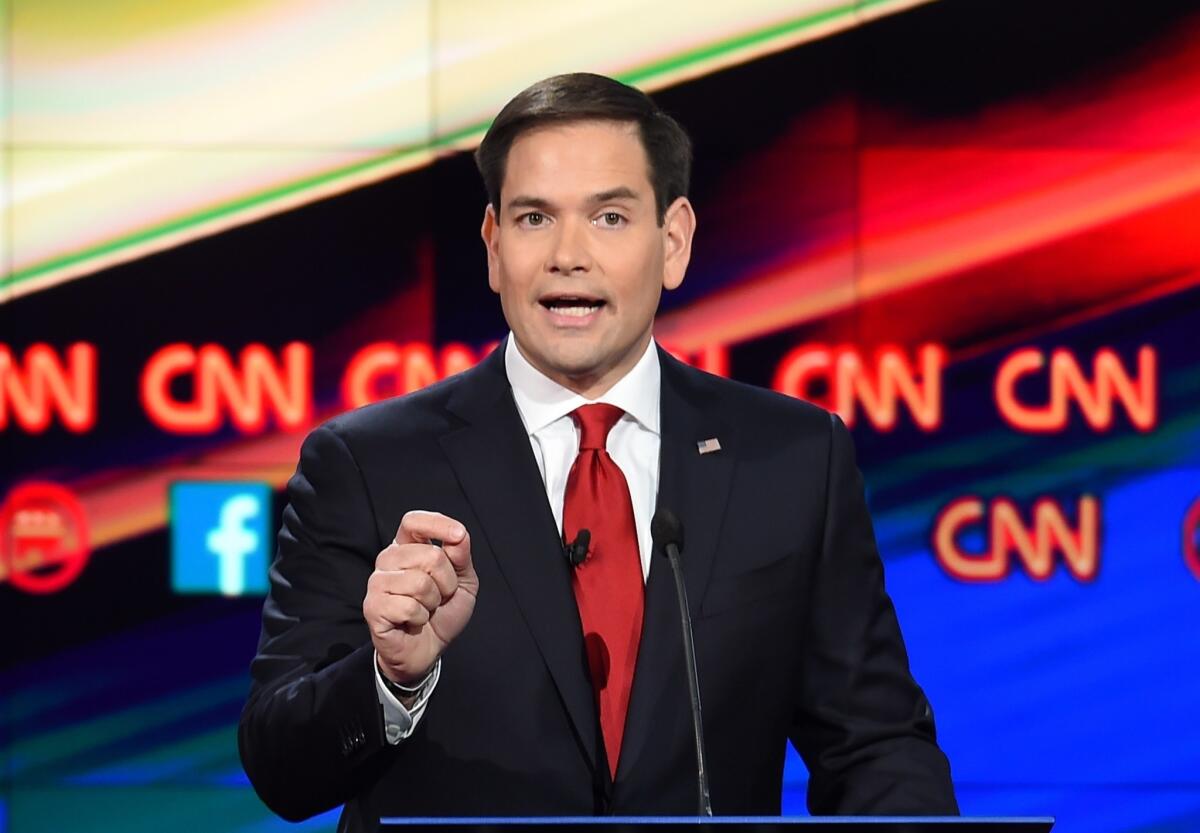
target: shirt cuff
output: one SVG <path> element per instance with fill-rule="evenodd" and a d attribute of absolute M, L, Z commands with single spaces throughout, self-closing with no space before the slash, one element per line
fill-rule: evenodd
<path fill-rule="evenodd" d="M 384 679 L 378 664 L 378 656 L 376 651 L 374 664 L 376 687 L 379 701 L 382 706 L 385 736 L 389 744 L 397 745 L 412 734 L 424 713 L 430 695 L 435 688 L 440 675 L 441 658 L 439 658 L 424 679 L 412 690 L 417 696 L 411 707 L 407 709 L 393 693 Z"/>

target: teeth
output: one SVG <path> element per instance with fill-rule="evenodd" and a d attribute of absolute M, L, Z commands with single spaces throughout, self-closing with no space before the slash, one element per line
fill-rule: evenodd
<path fill-rule="evenodd" d="M 582 317 L 586 316 L 598 308 L 598 306 L 580 306 L 560 307 L 556 306 L 553 311 L 559 314 L 575 317 Z"/>
<path fill-rule="evenodd" d="M 573 317 L 586 317 L 603 306 L 602 302 L 581 298 L 561 297 L 542 302 L 549 310 L 557 314 Z"/>

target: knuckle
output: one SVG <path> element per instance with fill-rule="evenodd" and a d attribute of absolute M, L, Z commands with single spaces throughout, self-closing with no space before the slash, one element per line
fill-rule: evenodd
<path fill-rule="evenodd" d="M 425 524 L 425 520 L 428 513 L 421 510 L 408 510 L 402 517 L 399 528 L 407 533 L 411 533 L 418 530 Z"/>
<path fill-rule="evenodd" d="M 457 584 L 457 574 L 452 564 L 448 559 L 439 564 L 436 577 L 440 585 L 448 589 L 453 589 Z"/>
<path fill-rule="evenodd" d="M 409 620 L 412 610 L 409 603 L 411 600 L 405 597 L 391 597 L 388 602 L 389 619 L 397 624 L 401 624 Z"/>
<path fill-rule="evenodd" d="M 406 621 L 413 624 L 422 625 L 426 623 L 429 618 L 429 614 L 427 610 L 417 599 L 410 597 L 406 597 L 405 601 L 406 615 Z"/>
<path fill-rule="evenodd" d="M 431 576 L 427 573 L 422 572 L 414 579 L 416 592 L 421 595 L 428 595 L 436 590 L 436 584 Z"/>
<path fill-rule="evenodd" d="M 371 577 L 367 583 L 367 598 L 385 599 L 391 593 L 392 589 L 391 572 L 378 572 Z"/>
<path fill-rule="evenodd" d="M 392 570 L 420 568 L 424 564 L 426 545 L 409 543 L 397 548 L 397 555 L 392 564 Z"/>
<path fill-rule="evenodd" d="M 441 562 L 445 560 L 445 555 L 441 549 L 431 546 L 423 546 L 421 552 L 420 566 L 426 573 L 430 573 L 438 568 Z"/>
<path fill-rule="evenodd" d="M 425 608 L 419 601 L 412 597 L 404 597 L 403 602 L 404 609 L 407 620 L 415 622 L 419 624 L 422 616 L 425 612 Z"/>
<path fill-rule="evenodd" d="M 397 556 L 400 546 L 393 542 L 379 552 L 376 558 L 376 569 L 386 568 L 386 566 L 394 561 Z"/>

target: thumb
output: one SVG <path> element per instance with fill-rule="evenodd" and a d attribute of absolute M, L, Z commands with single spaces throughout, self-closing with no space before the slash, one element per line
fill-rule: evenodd
<path fill-rule="evenodd" d="M 443 549 L 459 577 L 474 575 L 474 569 L 472 561 L 470 535 L 465 529 L 460 527 L 462 533 L 461 537 L 456 540 L 449 538 L 442 540 L 441 544 Z"/>

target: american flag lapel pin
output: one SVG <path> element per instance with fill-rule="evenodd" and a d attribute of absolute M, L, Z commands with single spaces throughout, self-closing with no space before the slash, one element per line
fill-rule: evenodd
<path fill-rule="evenodd" d="M 703 440 L 697 442 L 698 453 L 702 455 L 717 452 L 721 450 L 721 446 L 718 438 L 715 437 Z"/>

